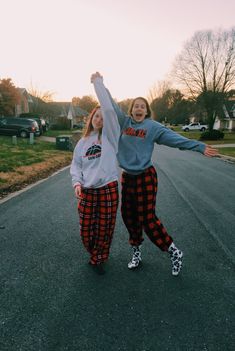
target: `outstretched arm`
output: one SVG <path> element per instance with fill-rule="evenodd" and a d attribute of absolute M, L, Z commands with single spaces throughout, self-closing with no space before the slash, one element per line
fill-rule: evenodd
<path fill-rule="evenodd" d="M 161 144 L 172 147 L 178 148 L 182 150 L 188 150 L 197 151 L 203 154 L 208 157 L 213 157 L 218 155 L 218 150 L 200 141 L 189 139 L 169 129 L 157 122 L 154 122 L 155 129 L 154 140 L 156 143 Z"/>

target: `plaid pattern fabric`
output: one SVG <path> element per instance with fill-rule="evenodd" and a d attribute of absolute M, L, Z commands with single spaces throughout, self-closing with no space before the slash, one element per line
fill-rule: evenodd
<path fill-rule="evenodd" d="M 155 213 L 156 199 L 158 182 L 157 175 L 155 168 L 151 166 L 142 173 L 138 175 L 131 175 L 123 172 L 122 177 L 122 202 L 121 207 L 122 217 L 130 236 L 129 239 L 129 243 L 134 246 L 139 246 L 144 239 L 142 233 L 143 229 L 153 243 L 159 247 L 163 251 L 167 251 L 173 240 L 168 234 L 161 222 L 158 218 Z"/>
<path fill-rule="evenodd" d="M 78 204 L 78 208 L 80 223 L 80 234 L 84 245 L 86 249 L 90 254 L 90 263 L 97 264 L 105 261 L 108 259 L 110 247 L 112 240 L 116 218 L 116 216 L 118 205 L 118 182 L 114 181 L 103 187 L 94 189 L 88 188 L 82 190 L 82 199 Z"/>

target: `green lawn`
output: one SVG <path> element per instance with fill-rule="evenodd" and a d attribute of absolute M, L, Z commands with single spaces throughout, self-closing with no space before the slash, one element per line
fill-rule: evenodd
<path fill-rule="evenodd" d="M 12 145 L 12 137 L 4 136 L 0 136 L 0 172 L 7 172 L 14 171 L 17 167 L 30 165 L 36 163 L 42 162 L 52 156 L 60 154 L 62 151 L 56 149 L 56 144 L 42 141 L 35 137 L 35 144 L 31 145 L 29 143 L 29 139 L 17 138 L 18 145 Z M 218 144 L 235 143 L 235 133 L 231 133 L 225 132 L 225 136 L 223 140 L 215 141 L 206 141 L 207 144 Z M 201 132 L 181 132 L 179 127 L 174 127 L 175 131 L 188 138 L 198 140 L 200 137 Z M 67 134 L 71 134 L 73 132 L 70 130 L 63 130 L 55 131 L 51 130 L 44 134 L 46 136 L 54 136 Z M 224 155 L 235 157 L 235 148 L 219 148 L 219 152 Z"/>
<path fill-rule="evenodd" d="M 49 130 L 42 135 L 50 137 L 55 137 L 61 135 L 72 135 L 74 133 L 81 131 L 80 129 L 75 129 L 71 130 Z"/>
<path fill-rule="evenodd" d="M 204 142 L 211 145 L 215 144 L 218 144 L 235 143 L 235 132 L 224 132 L 225 135 L 223 140 L 207 141 Z M 82 133 L 82 130 L 76 129 L 72 129 L 74 130 L 50 130 L 43 134 L 45 136 L 55 137 L 61 135 L 72 135 L 73 133 L 80 132 Z M 180 126 L 173 126 L 172 129 L 176 132 L 187 138 L 192 139 L 199 140 L 200 138 L 201 133 L 200 131 L 188 132 L 184 132 L 182 131 Z"/>
<path fill-rule="evenodd" d="M 231 147 L 224 147 L 222 148 L 218 148 L 220 154 L 228 156 L 235 157 L 235 148 Z"/>
<path fill-rule="evenodd" d="M 224 138 L 222 140 L 206 141 L 206 143 L 211 145 L 216 144 L 214 145 L 219 144 L 235 144 L 235 134 L 234 132 L 230 133 L 228 132 L 224 132 Z"/>
<path fill-rule="evenodd" d="M 17 138 L 17 145 L 12 145 L 12 137 L 8 136 L 0 136 L 0 172 L 7 172 L 14 171 L 17 167 L 30 165 L 32 164 L 41 162 L 50 157 L 57 154 L 61 153 L 61 151 L 56 149 L 55 143 L 45 142 L 35 138 L 35 144 L 31 145 L 29 143 L 29 139 Z"/>
<path fill-rule="evenodd" d="M 224 132 L 224 139 L 220 140 L 216 140 L 202 141 L 204 142 L 211 145 L 216 144 L 223 144 L 234 143 L 235 145 L 235 132 Z M 198 140 L 200 139 L 201 132 L 200 131 L 188 132 L 183 132 L 179 126 L 173 126 L 172 128 L 173 130 L 181 135 L 186 137 L 186 138 Z"/>

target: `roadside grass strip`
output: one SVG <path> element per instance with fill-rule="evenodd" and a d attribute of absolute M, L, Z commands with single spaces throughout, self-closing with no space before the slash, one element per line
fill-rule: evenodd
<path fill-rule="evenodd" d="M 231 147 L 222 147 L 224 148 L 219 148 L 219 153 L 223 155 L 228 156 L 235 157 L 235 148 Z"/>
<path fill-rule="evenodd" d="M 55 144 L 42 141 L 35 141 L 36 144 L 30 145 L 28 140 L 24 139 L 19 139 L 17 145 L 13 145 L 10 137 L 0 137 L 0 172 L 10 172 L 15 171 L 18 167 L 31 165 L 35 163 L 39 163 L 44 161 L 51 157 L 62 153 L 60 150 L 56 150 Z"/>
<path fill-rule="evenodd" d="M 67 151 L 57 150 L 55 143 L 52 143 L 39 140 L 35 140 L 35 144 L 31 145 L 28 139 L 18 139 L 17 145 L 13 145 L 11 137 L 0 136 L 0 199 L 2 194 L 5 194 L 20 189 L 23 185 L 31 183 L 39 179 L 44 178 L 61 168 L 70 164 L 72 159 L 72 153 Z"/>

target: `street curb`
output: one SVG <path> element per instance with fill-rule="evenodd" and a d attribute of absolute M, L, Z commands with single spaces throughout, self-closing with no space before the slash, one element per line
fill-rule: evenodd
<path fill-rule="evenodd" d="M 232 162 L 230 163 L 235 163 L 235 157 L 228 156 L 220 154 L 219 153 L 218 158 L 219 158 L 225 161 Z"/>

